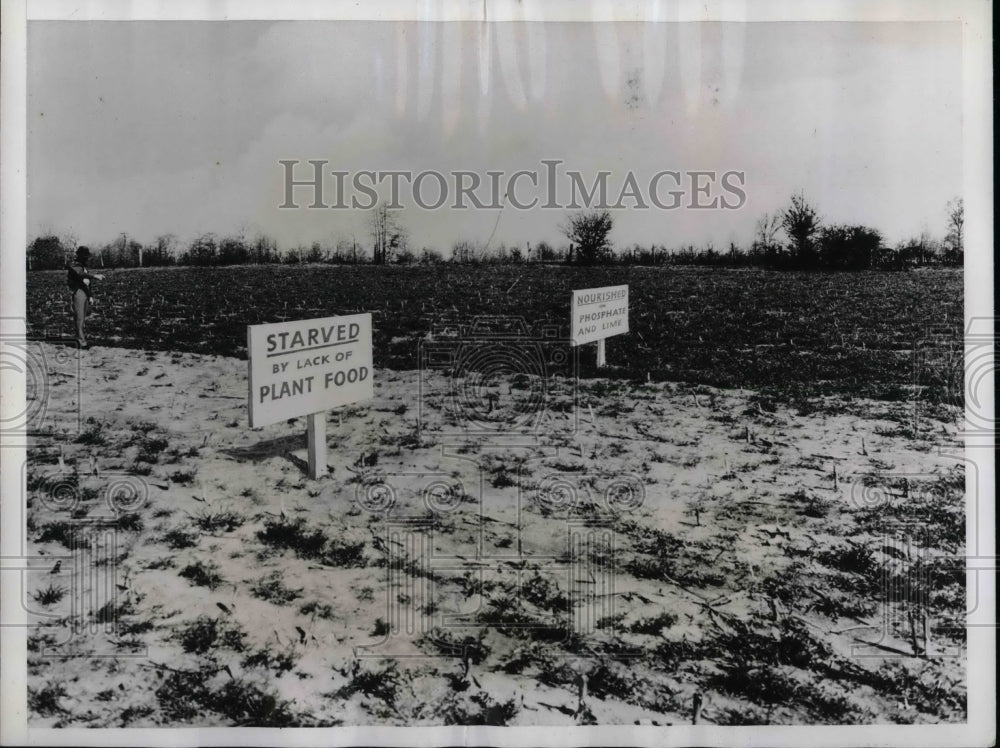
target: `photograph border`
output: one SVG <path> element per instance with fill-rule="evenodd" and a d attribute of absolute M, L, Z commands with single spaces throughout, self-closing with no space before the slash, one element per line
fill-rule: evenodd
<path fill-rule="evenodd" d="M 994 336 L 993 272 L 992 7 L 985 1 L 887 3 L 770 1 L 761 3 L 692 1 L 669 4 L 653 2 L 490 2 L 480 1 L 439 3 L 385 2 L 376 6 L 344 1 L 303 0 L 279 4 L 251 0 L 240 4 L 182 0 L 166 3 L 145 0 L 87 3 L 56 0 L 2 0 L 2 126 L 0 253 L 0 333 L 11 336 L 25 335 L 26 157 L 26 94 L 27 22 L 64 19 L 82 22 L 102 20 L 414 20 L 519 21 L 725 21 L 748 22 L 779 21 L 957 21 L 963 24 L 963 193 L 966 209 L 965 326 Z M 968 723 L 932 725 L 716 727 L 711 725 L 660 727 L 622 725 L 587 727 L 368 727 L 261 729 L 252 728 L 28 729 L 26 722 L 26 619 L 16 585 L 7 584 L 24 555 L 22 473 L 25 456 L 24 442 L 0 433 L 0 568 L 4 570 L 0 606 L 4 610 L 0 630 L 0 743 L 40 745 L 76 744 L 131 745 L 288 745 L 365 744 L 404 745 L 471 744 L 564 746 L 586 744 L 625 745 L 863 745 L 909 746 L 986 745 L 995 740 L 995 514 L 994 433 L 967 435 L 965 458 L 979 468 L 967 471 L 967 516 L 980 519 L 968 527 L 968 585 L 976 585 L 979 605 L 970 617 L 968 632 Z M 25 400 L 24 378 L 4 371 L 2 381 L 3 413 L 20 412 Z M 992 380 L 978 383 L 979 412 L 995 415 Z"/>

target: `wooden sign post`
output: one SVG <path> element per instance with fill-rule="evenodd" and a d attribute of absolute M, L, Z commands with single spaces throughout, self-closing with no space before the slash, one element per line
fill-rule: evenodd
<path fill-rule="evenodd" d="M 312 479 L 316 479 L 327 473 L 326 436 L 326 413 L 312 413 L 307 416 L 308 477 Z"/>
<path fill-rule="evenodd" d="M 326 410 L 373 397 L 372 323 L 370 313 L 272 324 L 248 326 L 249 380 L 249 418 L 251 427 L 263 426 L 303 415 L 307 416 L 308 477 L 316 479 L 327 474 Z"/>
<path fill-rule="evenodd" d="M 580 290 L 572 291 L 571 312 L 571 339 L 574 346 L 597 341 L 597 367 L 601 368 L 606 366 L 606 354 L 605 341 L 607 337 L 629 332 L 628 305 L 628 285 Z"/>

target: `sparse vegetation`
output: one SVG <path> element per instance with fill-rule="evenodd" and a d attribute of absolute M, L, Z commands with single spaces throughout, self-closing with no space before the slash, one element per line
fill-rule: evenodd
<path fill-rule="evenodd" d="M 42 526 L 35 538 L 35 542 L 40 543 L 57 542 L 68 548 L 72 548 L 76 534 L 76 526 L 72 522 L 64 520 L 56 520 Z"/>
<path fill-rule="evenodd" d="M 706 698 L 700 721 L 708 724 L 903 723 L 965 720 L 965 571 L 961 563 L 920 566 L 927 557 L 962 557 L 965 549 L 964 474 L 933 449 L 954 437 L 958 408 L 945 400 L 913 417 L 934 393 L 913 383 L 912 337 L 958 287 L 953 273 L 823 276 L 823 294 L 805 295 L 802 274 L 671 272 L 569 267 L 558 278 L 524 266 L 519 276 L 504 268 L 441 267 L 442 278 L 475 285 L 476 302 L 459 297 L 436 276 L 351 268 L 306 279 L 275 266 L 275 282 L 288 281 L 289 305 L 279 307 L 256 275 L 239 266 L 190 280 L 203 291 L 216 289 L 219 316 L 205 315 L 185 288 L 182 313 L 200 319 L 197 339 L 166 315 L 154 335 L 176 334 L 182 348 L 242 354 L 232 336 L 249 320 L 230 298 L 230 284 L 256 294 L 250 322 L 325 312 L 329 294 L 345 291 L 339 307 L 396 291 L 375 327 L 377 365 L 406 366 L 425 323 L 488 303 L 539 320 L 562 320 L 566 288 L 620 282 L 633 285 L 632 333 L 608 343 L 611 366 L 597 378 L 551 377 L 537 455 L 474 434 L 459 439 L 454 452 L 441 451 L 440 430 L 462 422 L 446 398 L 405 399 L 418 373 L 383 368 L 373 404 L 339 410 L 330 422 L 331 473 L 321 481 L 308 481 L 288 454 L 302 447 L 303 418 L 268 431 L 247 428 L 241 380 L 245 365 L 207 358 L 220 376 L 195 381 L 199 356 L 124 353 L 123 379 L 148 366 L 144 385 L 162 387 L 159 373 L 170 358 L 171 403 L 186 386 L 219 436 L 188 431 L 192 409 L 185 400 L 181 425 L 134 423 L 112 409 L 85 427 L 85 441 L 33 447 L 26 526 L 40 561 L 27 606 L 40 615 L 64 616 L 77 581 L 66 554 L 92 521 L 118 521 L 115 552 L 94 561 L 113 594 L 84 612 L 87 625 L 112 624 L 121 652 L 149 648 L 144 658 L 103 658 L 78 681 L 62 656 L 87 642 L 63 637 L 59 624 L 31 630 L 28 639 L 32 718 L 67 725 L 327 725 L 345 721 L 378 724 L 604 724 L 641 709 L 661 724 L 690 722 L 693 690 Z M 134 511 L 106 512 L 107 473 L 148 474 L 151 501 Z M 489 386 L 499 410 L 533 392 L 540 377 L 517 373 Z M 390 476 L 395 494 L 389 516 L 360 506 L 355 489 Z M 118 307 L 93 321 L 131 343 L 139 327 Z M 422 491 L 428 473 L 463 487 L 431 510 Z M 634 504 L 608 487 L 628 474 L 646 491 Z M 72 510 L 47 500 L 54 481 L 73 489 Z M 174 293 L 152 272 L 137 275 L 136 288 Z M 561 505 L 546 479 L 558 471 L 573 499 Z M 129 308 L 131 295 L 109 287 L 108 302 Z M 909 478 L 904 469 L 926 458 L 929 471 Z M 427 284 L 416 298 L 409 286 L 415 279 Z M 167 309 L 153 294 L 149 314 Z M 570 436 L 559 430 L 582 414 Z M 751 388 L 722 391 L 705 382 Z M 93 455 L 105 475 L 88 470 Z M 916 524 L 922 534 L 892 529 Z"/>
<path fill-rule="evenodd" d="M 28 688 L 28 707 L 31 712 L 44 716 L 56 715 L 66 711 L 60 700 L 68 696 L 64 684 L 50 682 L 40 689 Z"/>
<path fill-rule="evenodd" d="M 94 446 L 103 445 L 106 440 L 104 433 L 104 425 L 91 417 L 87 421 L 85 427 L 74 440 L 79 444 Z"/>
<path fill-rule="evenodd" d="M 66 588 L 50 584 L 48 586 L 33 593 L 33 599 L 40 604 L 44 606 L 49 606 L 59 602 L 63 598 L 66 593 Z"/>
<path fill-rule="evenodd" d="M 402 678 L 396 662 L 391 662 L 381 669 L 370 669 L 359 667 L 352 671 L 350 682 L 337 691 L 335 695 L 340 698 L 349 698 L 356 693 L 361 693 L 384 702 L 390 706 L 395 705 L 398 691 L 402 684 Z"/>
<path fill-rule="evenodd" d="M 196 470 L 178 470 L 170 474 L 170 480 L 181 485 L 190 485 L 196 476 L 197 472 Z"/>
<path fill-rule="evenodd" d="M 243 525 L 245 518 L 242 514 L 229 510 L 214 511 L 209 509 L 205 509 L 192 516 L 192 523 L 200 530 L 206 533 L 231 532 Z"/>
<path fill-rule="evenodd" d="M 291 519 L 283 517 L 278 519 L 269 519 L 265 521 L 264 529 L 258 532 L 258 539 L 265 545 L 279 549 L 291 549 L 301 558 L 313 560 L 332 566 L 347 567 L 360 567 L 366 564 L 364 553 L 365 543 L 361 541 L 354 542 L 336 538 L 330 538 L 323 530 L 316 528 L 308 528 L 306 520 L 301 517 Z"/>
<path fill-rule="evenodd" d="M 328 620 L 335 618 L 335 609 L 329 604 L 313 600 L 303 604 L 298 611 L 304 615 L 312 616 L 314 615 L 319 618 Z"/>
<path fill-rule="evenodd" d="M 242 726 L 267 727 L 285 727 L 295 724 L 296 716 L 292 710 L 290 702 L 279 699 L 275 693 L 260 683 L 247 677 L 220 682 L 206 680 L 204 672 L 171 672 L 155 693 L 165 718 L 181 724 L 191 723 L 206 714 L 218 714 L 232 724 Z"/>
<path fill-rule="evenodd" d="M 250 585 L 250 591 L 253 596 L 277 605 L 286 605 L 301 597 L 302 590 L 290 588 L 284 583 L 281 572 L 276 571 L 255 581 Z"/>
<path fill-rule="evenodd" d="M 199 534 L 184 528 L 173 528 L 164 534 L 163 539 L 167 546 L 172 549 L 177 550 L 196 546 L 199 538 Z"/>
<path fill-rule="evenodd" d="M 151 436 L 148 431 L 143 433 L 141 438 L 139 450 L 136 461 L 143 463 L 154 464 L 158 462 L 161 454 L 168 448 L 169 442 L 166 438 L 159 436 Z"/>
<path fill-rule="evenodd" d="M 640 619 L 634 622 L 629 628 L 630 632 L 657 636 L 661 635 L 665 629 L 671 628 L 678 620 L 676 615 L 668 612 L 664 612 L 652 617 Z"/>
<path fill-rule="evenodd" d="M 179 576 L 187 579 L 194 585 L 207 587 L 214 590 L 222 584 L 224 580 L 220 574 L 218 564 L 210 561 L 206 562 L 200 560 L 192 564 L 187 565 L 179 572 Z"/>
<path fill-rule="evenodd" d="M 239 624 L 222 619 L 205 616 L 201 616 L 194 621 L 181 628 L 176 636 L 185 652 L 203 655 L 217 647 L 239 652 L 246 650 L 246 633 Z"/>
<path fill-rule="evenodd" d="M 442 717 L 445 725 L 482 725 L 501 726 L 509 724 L 516 716 L 519 710 L 515 699 L 497 700 L 484 691 L 468 695 L 454 695 L 445 701 L 441 709 Z"/>

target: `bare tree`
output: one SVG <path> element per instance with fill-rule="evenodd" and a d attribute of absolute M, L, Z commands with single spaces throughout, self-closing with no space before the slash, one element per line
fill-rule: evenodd
<path fill-rule="evenodd" d="M 467 264 L 477 263 L 482 259 L 481 255 L 483 254 L 472 241 L 462 240 L 454 244 L 452 248 L 452 261 L 456 263 Z"/>
<path fill-rule="evenodd" d="M 421 252 L 419 262 L 422 264 L 439 264 L 444 260 L 441 252 L 434 248 L 424 247 Z"/>
<path fill-rule="evenodd" d="M 565 235 L 576 247 L 577 263 L 589 265 L 605 262 L 610 259 L 611 249 L 609 235 L 613 225 L 613 220 L 608 210 L 581 211 L 570 216 L 569 223 L 562 229 Z"/>
<path fill-rule="evenodd" d="M 218 258 L 218 241 L 216 235 L 212 233 L 206 233 L 194 239 L 182 256 L 181 260 L 183 264 L 194 265 L 212 265 L 217 264 Z"/>
<path fill-rule="evenodd" d="M 553 261 L 557 259 L 558 255 L 555 249 L 545 240 L 538 242 L 535 248 L 535 257 L 536 261 L 541 262 Z"/>
<path fill-rule="evenodd" d="M 405 231 L 398 222 L 393 212 L 389 210 L 384 202 L 380 202 L 372 211 L 369 221 L 369 227 L 373 241 L 373 264 L 385 264 L 390 260 L 393 253 L 405 246 Z"/>
<path fill-rule="evenodd" d="M 327 257 L 327 253 L 324 249 L 320 242 L 314 240 L 305 256 L 304 261 L 310 263 L 318 263 L 326 261 Z"/>
<path fill-rule="evenodd" d="M 765 213 L 757 222 L 754 235 L 753 250 L 754 255 L 762 255 L 767 259 L 777 254 L 779 246 L 777 236 L 782 227 L 782 214 L 776 213 Z"/>
<path fill-rule="evenodd" d="M 944 240 L 945 255 L 948 262 L 960 264 L 964 261 L 964 199 L 957 198 L 948 203 L 948 232 Z"/>
<path fill-rule="evenodd" d="M 155 239 L 155 245 L 147 251 L 147 262 L 151 265 L 169 265 L 174 263 L 178 249 L 178 239 L 176 235 L 168 233 L 160 235 Z"/>
<path fill-rule="evenodd" d="M 277 262 L 279 258 L 279 254 L 277 244 L 275 240 L 259 232 L 250 246 L 250 253 L 251 261 L 259 264 Z"/>

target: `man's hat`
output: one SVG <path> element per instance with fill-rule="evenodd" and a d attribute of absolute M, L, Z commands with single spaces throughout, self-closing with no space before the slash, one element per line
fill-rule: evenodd
<path fill-rule="evenodd" d="M 80 246 L 76 252 L 77 257 L 90 257 L 90 251 L 88 247 L 84 246 Z"/>

